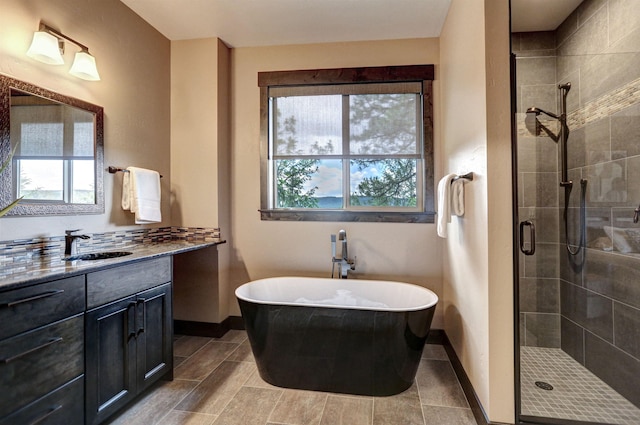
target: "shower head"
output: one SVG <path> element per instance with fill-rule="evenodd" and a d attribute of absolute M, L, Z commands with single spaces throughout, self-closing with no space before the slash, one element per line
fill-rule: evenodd
<path fill-rule="evenodd" d="M 531 107 L 526 110 L 527 115 L 528 114 L 532 114 L 532 113 L 536 115 L 536 116 L 540 114 L 541 110 L 535 107 Z"/>
<path fill-rule="evenodd" d="M 531 107 L 526 110 L 527 115 L 528 114 L 535 114 L 536 117 L 540 115 L 541 113 L 555 119 L 561 119 L 558 115 L 551 113 L 539 108 L 535 107 Z"/>
<path fill-rule="evenodd" d="M 551 131 L 548 127 L 544 125 L 538 120 L 538 116 L 542 113 L 551 116 L 552 118 L 559 119 L 558 117 L 553 114 L 548 113 L 540 108 L 532 107 L 526 110 L 526 116 L 524 121 L 527 129 L 532 135 L 536 136 L 540 136 L 544 134 L 556 142 L 558 141 L 558 136 Z"/>

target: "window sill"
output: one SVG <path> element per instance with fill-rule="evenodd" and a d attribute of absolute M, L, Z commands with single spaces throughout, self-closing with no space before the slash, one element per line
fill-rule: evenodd
<path fill-rule="evenodd" d="M 304 210 L 260 209 L 261 221 L 313 221 L 336 222 L 377 222 L 400 223 L 435 223 L 435 212 L 386 212 L 340 211 L 322 210 Z"/>

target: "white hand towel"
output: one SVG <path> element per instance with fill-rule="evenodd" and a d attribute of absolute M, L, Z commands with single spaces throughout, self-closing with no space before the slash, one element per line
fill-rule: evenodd
<path fill-rule="evenodd" d="M 464 216 L 464 179 L 459 179 L 451 182 L 451 211 L 453 215 L 460 216 Z"/>
<path fill-rule="evenodd" d="M 450 221 L 451 213 L 450 211 L 451 201 L 450 197 L 451 183 L 456 174 L 451 173 L 445 176 L 438 182 L 437 201 L 437 235 L 445 239 L 447 236 L 447 225 Z"/>
<path fill-rule="evenodd" d="M 161 197 L 160 176 L 157 171 L 134 167 L 128 167 L 130 178 L 129 187 L 130 185 L 130 211 L 135 214 L 135 224 L 141 224 L 157 222 L 162 222 L 161 213 Z"/>

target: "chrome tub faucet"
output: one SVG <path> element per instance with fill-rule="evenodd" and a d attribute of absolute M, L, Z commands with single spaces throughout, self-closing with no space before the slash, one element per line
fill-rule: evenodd
<path fill-rule="evenodd" d="M 340 230 L 338 236 L 338 240 L 341 241 L 341 253 L 340 257 L 336 256 L 336 235 L 331 235 L 332 251 L 332 279 L 334 276 L 334 270 L 337 263 L 338 265 L 339 273 L 337 278 L 347 279 L 349 270 L 355 270 L 355 260 L 348 258 L 347 236 L 345 230 Z"/>

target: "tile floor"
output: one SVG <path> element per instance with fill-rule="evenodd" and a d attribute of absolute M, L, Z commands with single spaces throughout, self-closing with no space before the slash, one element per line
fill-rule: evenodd
<path fill-rule="evenodd" d="M 640 424 L 640 410 L 563 351 L 557 348 L 521 347 L 521 374 L 522 414 L 530 416 L 566 419 L 600 423 L 632 425 Z M 544 390 L 535 385 L 536 380 L 552 384 L 553 390 Z"/>
<path fill-rule="evenodd" d="M 174 380 L 159 383 L 111 420 L 110 424 L 143 425 L 157 424 L 166 425 L 397 425 L 477 425 L 442 345 L 426 345 L 414 386 L 403 393 L 389 397 L 369 397 L 277 388 L 266 383 L 259 377 L 245 331 L 231 331 L 220 339 L 188 336 L 176 336 L 174 343 L 175 367 Z"/>

